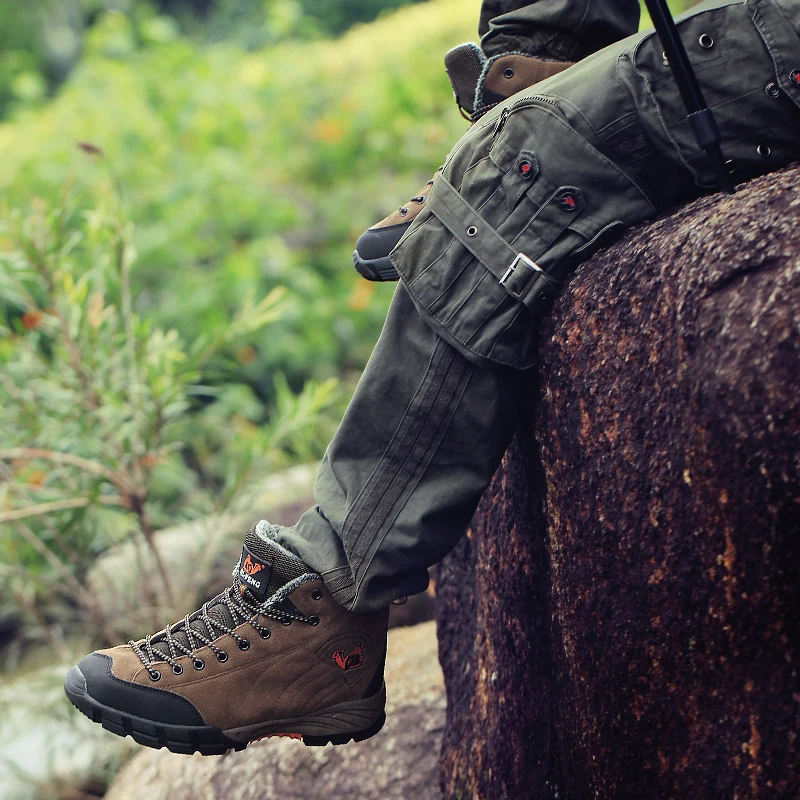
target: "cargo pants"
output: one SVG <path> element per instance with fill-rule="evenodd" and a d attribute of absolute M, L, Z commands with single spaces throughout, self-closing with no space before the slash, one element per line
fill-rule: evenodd
<path fill-rule="evenodd" d="M 594 43 L 608 45 L 565 71 L 509 99 L 472 126 L 451 152 L 423 210 L 390 256 L 401 277 L 382 334 L 318 473 L 315 490 L 317 505 L 277 537 L 321 575 L 337 600 L 347 608 L 365 612 L 427 588 L 428 568 L 456 546 L 517 427 L 517 397 L 536 356 L 536 321 L 570 269 L 620 230 L 714 188 L 714 176 L 692 136 L 658 38 L 650 31 L 608 43 L 638 21 L 633 4 L 545 0 L 496 16 L 502 7 L 487 0 L 482 26 L 484 47 L 524 49 L 523 28 L 540 54 L 573 57 Z M 703 4 L 678 20 L 680 33 L 721 129 L 723 152 L 736 182 L 777 169 L 800 157 L 800 0 L 749 0 Z"/>

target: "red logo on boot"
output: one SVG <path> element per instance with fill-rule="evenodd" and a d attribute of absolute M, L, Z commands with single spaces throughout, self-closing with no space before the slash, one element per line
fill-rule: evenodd
<path fill-rule="evenodd" d="M 265 568 L 264 565 L 253 562 L 249 553 L 243 562 L 242 567 L 248 575 L 254 575 L 256 574 Z"/>
<path fill-rule="evenodd" d="M 345 649 L 340 649 L 333 653 L 332 658 L 341 669 L 345 671 L 361 667 L 364 663 L 364 653 L 359 642 L 355 646 L 351 653 L 345 654 Z"/>

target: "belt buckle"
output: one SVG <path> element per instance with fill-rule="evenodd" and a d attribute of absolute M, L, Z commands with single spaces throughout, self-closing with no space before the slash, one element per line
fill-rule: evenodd
<path fill-rule="evenodd" d="M 513 285 L 508 285 L 512 278 L 517 272 L 519 266 L 524 265 L 535 273 L 543 274 L 543 270 L 531 259 L 520 251 L 511 263 L 502 277 L 499 282 L 508 293 L 518 298 L 520 297 L 528 285 L 530 276 L 527 276 L 522 286 L 519 287 L 519 290 L 515 289 Z"/>

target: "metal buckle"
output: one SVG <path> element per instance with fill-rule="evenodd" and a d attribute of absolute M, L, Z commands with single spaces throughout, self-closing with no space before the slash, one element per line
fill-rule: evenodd
<path fill-rule="evenodd" d="M 529 279 L 524 280 L 524 285 L 517 290 L 512 286 L 508 285 L 509 281 L 516 272 L 519 265 L 523 264 L 535 273 L 539 273 L 543 274 L 543 270 L 531 259 L 521 252 L 515 258 L 502 277 L 499 282 L 509 293 L 516 297 L 520 297 L 525 289 L 528 285 Z"/>

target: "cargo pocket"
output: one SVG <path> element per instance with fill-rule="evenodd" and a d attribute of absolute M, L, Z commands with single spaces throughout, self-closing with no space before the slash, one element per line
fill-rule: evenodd
<path fill-rule="evenodd" d="M 432 327 L 470 359 L 479 364 L 524 369 L 536 363 L 535 318 L 545 311 L 568 270 L 622 227 L 652 215 L 654 208 L 634 180 L 580 135 L 557 110 L 532 98 L 522 98 L 457 146 L 458 158 L 449 160 L 443 173 L 436 178 L 424 212 L 390 255 L 420 313 Z"/>
<path fill-rule="evenodd" d="M 721 146 L 727 167 L 736 183 L 779 168 L 798 157 L 800 83 L 791 81 L 792 62 L 800 66 L 800 39 L 776 3 L 769 0 L 749 0 L 703 11 L 678 21 L 677 26 L 691 63 L 701 81 L 706 102 L 713 111 L 721 133 Z M 640 119 L 661 152 L 672 152 L 678 165 L 689 169 L 698 186 L 715 189 L 717 181 L 706 155 L 697 145 L 681 98 L 657 37 L 652 34 L 643 38 L 634 49 L 625 69 L 637 101 Z"/>

